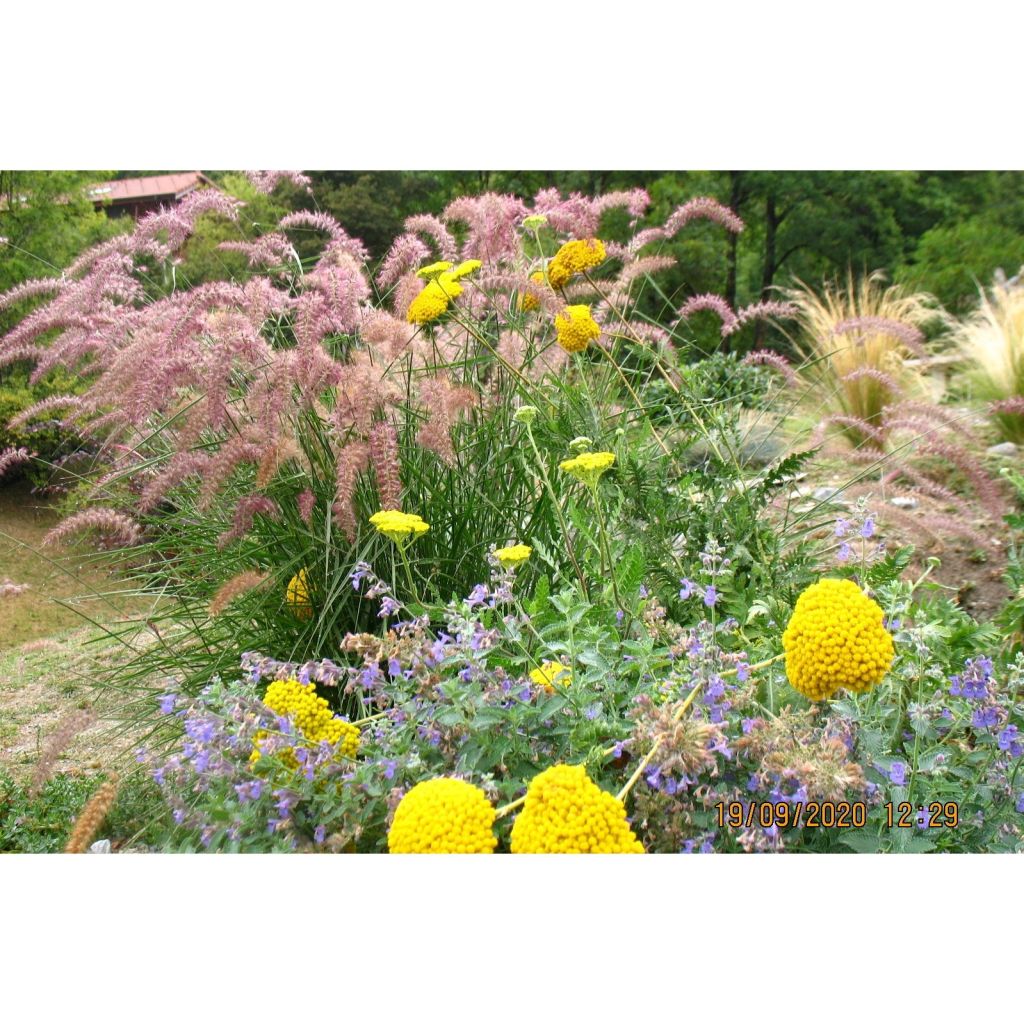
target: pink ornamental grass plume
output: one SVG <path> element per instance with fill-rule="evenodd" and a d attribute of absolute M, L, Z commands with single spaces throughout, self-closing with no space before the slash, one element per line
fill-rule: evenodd
<path fill-rule="evenodd" d="M 351 543 L 355 541 L 358 528 L 354 498 L 358 475 L 368 467 L 370 459 L 370 445 L 364 441 L 351 441 L 338 451 L 336 461 L 336 494 L 332 508 L 338 524 Z"/>
<path fill-rule="evenodd" d="M 0 294 L 0 310 L 10 307 L 23 300 L 43 295 L 49 295 L 58 292 L 64 287 L 66 282 L 58 277 L 27 280 Z"/>
<path fill-rule="evenodd" d="M 79 395 L 62 395 L 58 394 L 50 396 L 30 405 L 10 420 L 7 426 L 11 429 L 17 429 L 34 420 L 38 420 L 46 414 L 59 409 L 74 411 L 83 409 L 86 405 L 85 400 Z"/>
<path fill-rule="evenodd" d="M 16 448 L 10 447 L 4 450 L 0 450 L 0 479 L 15 468 L 30 462 L 34 456 L 29 450 L 23 447 Z"/>
<path fill-rule="evenodd" d="M 381 510 L 397 510 L 401 508 L 401 500 L 402 488 L 401 484 L 398 436 L 395 427 L 386 420 L 380 420 L 371 427 L 369 433 L 370 456 L 377 482 Z"/>
<path fill-rule="evenodd" d="M 395 314 L 404 319 L 412 302 L 425 287 L 425 281 L 417 276 L 414 272 L 407 272 L 398 281 L 393 294 L 393 306 Z"/>
<path fill-rule="evenodd" d="M 295 211 L 282 218 L 278 223 L 278 227 L 283 230 L 304 229 L 325 233 L 330 236 L 330 247 L 347 253 L 360 263 L 365 263 L 369 258 L 369 252 L 359 239 L 352 238 L 334 218 L 324 212 Z"/>
<path fill-rule="evenodd" d="M 418 237 L 412 233 L 405 233 L 396 238 L 389 249 L 376 275 L 377 284 L 382 288 L 389 288 L 402 278 L 430 259 L 430 248 Z"/>
<path fill-rule="evenodd" d="M 419 383 L 419 399 L 427 410 L 430 417 L 418 432 L 417 441 L 422 447 L 435 452 L 449 465 L 455 465 L 455 452 L 451 434 L 452 428 L 460 416 L 477 403 L 477 396 L 471 389 L 453 385 L 446 373 L 440 373 Z"/>
<path fill-rule="evenodd" d="M 711 197 L 702 196 L 690 200 L 677 208 L 666 221 L 664 227 L 665 237 L 672 237 L 693 220 L 700 219 L 707 219 L 719 224 L 732 233 L 741 233 L 745 228 L 744 222 L 734 212 Z"/>
<path fill-rule="evenodd" d="M 293 246 L 287 237 L 279 232 L 270 232 L 251 242 L 227 241 L 219 243 L 217 249 L 225 251 L 235 251 L 245 256 L 250 267 L 271 267 L 284 264 L 293 264 L 295 269 L 299 269 L 299 258 Z"/>
<path fill-rule="evenodd" d="M 52 776 L 55 765 L 60 756 L 67 748 L 73 739 L 95 723 L 96 715 L 92 710 L 80 709 L 66 716 L 60 721 L 55 729 L 48 737 L 38 758 L 28 790 L 29 796 L 34 799 L 41 793 L 46 783 Z"/>
<path fill-rule="evenodd" d="M 135 545 L 141 538 L 141 531 L 137 523 L 124 514 L 112 509 L 102 508 L 91 508 L 73 514 L 47 533 L 43 540 L 43 545 L 51 545 L 63 542 L 75 534 L 93 530 L 107 542 L 116 546 L 127 547 Z"/>
<path fill-rule="evenodd" d="M 723 338 L 727 337 L 738 328 L 739 322 L 736 315 L 726 301 L 721 296 L 710 293 L 694 296 L 687 300 L 678 311 L 679 321 L 688 319 L 695 313 L 701 311 L 710 311 L 716 313 L 722 322 L 720 333 Z"/>
<path fill-rule="evenodd" d="M 443 215 L 445 221 L 463 221 L 468 227 L 467 237 L 461 252 L 462 258 L 477 258 L 485 263 L 514 259 L 520 250 L 518 225 L 529 211 L 523 202 L 515 196 L 486 193 L 478 196 L 465 196 L 457 198 L 445 208 Z"/>
<path fill-rule="evenodd" d="M 405 231 L 414 235 L 426 235 L 434 243 L 437 259 L 455 262 L 458 253 L 456 241 L 441 220 L 430 214 L 421 214 L 408 217 L 404 224 Z"/>
<path fill-rule="evenodd" d="M 577 192 L 563 199 L 558 189 L 548 188 L 540 191 L 535 195 L 532 214 L 546 216 L 549 227 L 556 232 L 578 238 L 592 238 L 598 233 L 601 211 L 595 207 L 593 201 Z"/>
<path fill-rule="evenodd" d="M 314 269 L 302 277 L 300 295 L 294 300 L 295 334 L 300 344 L 317 343 L 329 335 L 355 333 L 361 321 L 363 305 L 370 295 L 370 287 L 357 261 L 347 251 L 334 250 L 322 256 Z"/>
<path fill-rule="evenodd" d="M 764 365 L 769 366 L 779 372 L 784 378 L 789 386 L 796 387 L 800 385 L 800 378 L 788 360 L 778 353 L 763 349 L 750 351 L 741 362 L 746 365 Z"/>
<path fill-rule="evenodd" d="M 900 342 L 910 351 L 920 356 L 927 354 L 924 344 L 924 334 L 920 329 L 909 323 L 878 316 L 859 316 L 840 321 L 833 329 L 833 335 L 861 335 L 884 334 Z"/>
<path fill-rule="evenodd" d="M 270 577 L 266 572 L 253 570 L 244 570 L 225 582 L 216 592 L 211 600 L 208 611 L 211 618 L 217 618 L 229 605 L 240 597 L 264 585 Z"/>
<path fill-rule="evenodd" d="M 263 194 L 271 194 L 282 181 L 287 181 L 307 192 L 311 192 L 311 179 L 297 170 L 264 170 L 254 171 L 244 171 L 245 176 L 257 191 Z"/>
<path fill-rule="evenodd" d="M 276 502 L 265 495 L 256 494 L 241 497 L 235 507 L 232 526 L 217 538 L 217 548 L 223 550 L 236 540 L 248 534 L 251 530 L 258 515 L 276 521 L 280 520 L 280 509 Z"/>
<path fill-rule="evenodd" d="M 311 524 L 312 514 L 316 504 L 316 497 L 314 493 L 311 489 L 307 488 L 298 495 L 296 502 L 300 517 L 307 526 Z"/>
<path fill-rule="evenodd" d="M 737 311 L 737 320 L 740 325 L 744 325 L 750 322 L 758 320 L 785 319 L 792 318 L 798 315 L 799 310 L 795 304 L 787 302 L 773 301 L 760 301 L 748 305 Z"/>
<path fill-rule="evenodd" d="M 652 202 L 649 194 L 644 188 L 635 188 L 630 190 L 616 191 L 599 196 L 594 199 L 592 205 L 600 213 L 616 208 L 626 207 L 634 221 L 642 217 Z"/>

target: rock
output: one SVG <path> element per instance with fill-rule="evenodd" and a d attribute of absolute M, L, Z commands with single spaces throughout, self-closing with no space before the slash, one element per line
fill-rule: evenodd
<path fill-rule="evenodd" d="M 987 450 L 988 454 L 1003 457 L 1012 457 L 1017 455 L 1019 449 L 1015 443 L 1007 441 L 1002 443 L 991 446 Z"/>
<path fill-rule="evenodd" d="M 94 842 L 89 849 L 89 853 L 98 854 L 107 854 L 111 853 L 111 843 L 109 839 L 105 839 Z"/>
<path fill-rule="evenodd" d="M 901 509 L 913 509 L 917 507 L 919 503 L 916 499 L 904 496 L 897 496 L 890 499 L 890 504 Z"/>
<path fill-rule="evenodd" d="M 812 493 L 812 497 L 817 501 L 822 502 L 832 500 L 835 496 L 839 494 L 839 488 L 826 486 L 816 488 Z"/>

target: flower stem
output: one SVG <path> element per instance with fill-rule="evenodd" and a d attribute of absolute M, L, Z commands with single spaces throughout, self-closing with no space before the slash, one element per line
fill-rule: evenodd
<path fill-rule="evenodd" d="M 528 438 L 536 458 L 537 465 L 546 489 L 563 532 L 567 550 L 584 593 L 586 593 L 586 581 L 582 570 L 576 558 L 567 524 L 560 505 L 550 481 L 544 461 L 534 438 L 531 425 L 528 423 L 524 424 Z"/>
<path fill-rule="evenodd" d="M 618 609 L 625 615 L 626 611 L 618 591 L 615 567 L 613 562 L 605 524 L 605 519 L 602 506 L 598 494 L 598 485 L 596 481 L 590 488 L 596 510 L 602 549 L 602 569 L 606 563 L 610 574 L 614 597 Z"/>

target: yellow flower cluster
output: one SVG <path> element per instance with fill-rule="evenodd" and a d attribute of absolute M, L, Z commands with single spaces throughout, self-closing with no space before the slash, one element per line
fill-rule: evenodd
<path fill-rule="evenodd" d="M 571 670 L 560 663 L 555 661 L 544 661 L 541 667 L 530 672 L 530 677 L 536 685 L 550 693 L 554 693 L 556 688 L 553 684 L 557 682 L 560 686 L 569 685 L 572 680 Z"/>
<path fill-rule="evenodd" d="M 849 580 L 823 579 L 807 588 L 800 596 L 782 638 L 786 659 L 786 673 L 792 686 L 811 700 L 827 699 L 840 689 L 864 693 L 882 680 L 892 664 L 894 653 L 892 638 L 883 625 L 883 612 L 879 605 L 865 595 L 855 583 Z"/>
<path fill-rule="evenodd" d="M 462 293 L 463 289 L 452 272 L 447 269 L 438 273 L 411 302 L 406 315 L 407 321 L 411 323 L 426 323 L 438 318 L 447 311 L 449 301 Z M 441 265 L 434 263 L 434 268 Z"/>
<path fill-rule="evenodd" d="M 314 746 L 324 741 L 337 746 L 340 757 L 354 758 L 358 750 L 361 732 L 357 726 L 333 715 L 326 700 L 317 695 L 314 683 L 303 684 L 294 678 L 286 680 L 277 680 L 269 685 L 262 702 L 275 713 L 290 719 L 302 736 Z M 265 730 L 256 734 L 254 749 L 250 759 L 255 762 L 261 756 L 260 743 L 268 735 Z M 299 766 L 293 750 L 281 753 L 282 760 L 292 768 Z"/>
<path fill-rule="evenodd" d="M 591 341 L 596 340 L 600 334 L 600 327 L 592 317 L 589 305 L 573 305 L 566 307 L 556 315 L 554 322 L 558 344 L 566 351 L 572 353 L 585 351 Z"/>
<path fill-rule="evenodd" d="M 388 836 L 388 847 L 390 853 L 493 853 L 497 840 L 493 833 L 495 810 L 481 789 L 463 780 L 441 777 L 419 783 L 406 793 L 397 807 Z"/>
<path fill-rule="evenodd" d="M 540 304 L 539 300 L 533 295 L 528 293 L 524 293 L 521 300 L 521 309 L 525 312 L 538 308 Z M 530 275 L 529 280 L 539 285 L 543 285 L 545 281 L 544 271 L 536 271 Z"/>
<path fill-rule="evenodd" d="M 432 279 L 439 276 L 443 272 L 451 270 L 453 264 L 449 261 L 439 261 L 421 268 L 417 272 L 417 276 L 423 278 Z"/>
<path fill-rule="evenodd" d="M 560 469 L 570 473 L 587 486 L 595 487 L 602 474 L 614 465 L 616 456 L 610 452 L 585 452 L 571 459 L 562 461 L 559 465 Z"/>
<path fill-rule="evenodd" d="M 517 817 L 511 831 L 511 853 L 645 853 L 644 849 L 627 822 L 625 806 L 615 796 L 602 790 L 588 777 L 584 765 L 557 764 L 536 775 L 528 786 L 524 808 Z"/>
<path fill-rule="evenodd" d="M 475 259 L 468 259 L 459 264 L 451 273 L 451 278 L 456 281 L 473 273 L 482 267 L 482 261 Z"/>
<path fill-rule="evenodd" d="M 604 243 L 597 239 L 568 241 L 558 251 L 547 267 L 548 279 L 553 288 L 561 288 L 575 275 L 601 264 L 607 257 Z"/>
<path fill-rule="evenodd" d="M 378 532 L 388 537 L 396 543 L 400 543 L 411 536 L 414 539 L 429 530 L 429 525 L 418 515 L 405 513 L 395 510 L 382 510 L 370 517 L 369 522 L 374 525 Z"/>
<path fill-rule="evenodd" d="M 309 592 L 307 571 L 303 568 L 299 573 L 291 578 L 286 589 L 286 601 L 290 605 L 295 616 L 300 619 L 308 619 L 312 617 L 313 611 Z"/>
<path fill-rule="evenodd" d="M 517 566 L 523 563 L 529 558 L 532 551 L 532 547 L 522 544 L 519 544 L 497 549 L 493 552 L 495 557 L 503 567 Z"/>

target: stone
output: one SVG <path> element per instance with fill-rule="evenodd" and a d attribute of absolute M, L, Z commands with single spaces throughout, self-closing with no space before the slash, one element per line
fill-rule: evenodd
<path fill-rule="evenodd" d="M 1018 454 L 1018 447 L 1015 443 L 1007 441 L 1002 443 L 991 446 L 987 450 L 988 454 L 1003 457 L 1012 457 Z"/>
<path fill-rule="evenodd" d="M 890 499 L 890 504 L 901 509 L 913 509 L 917 507 L 919 503 L 916 499 L 905 496 L 897 496 Z"/>

